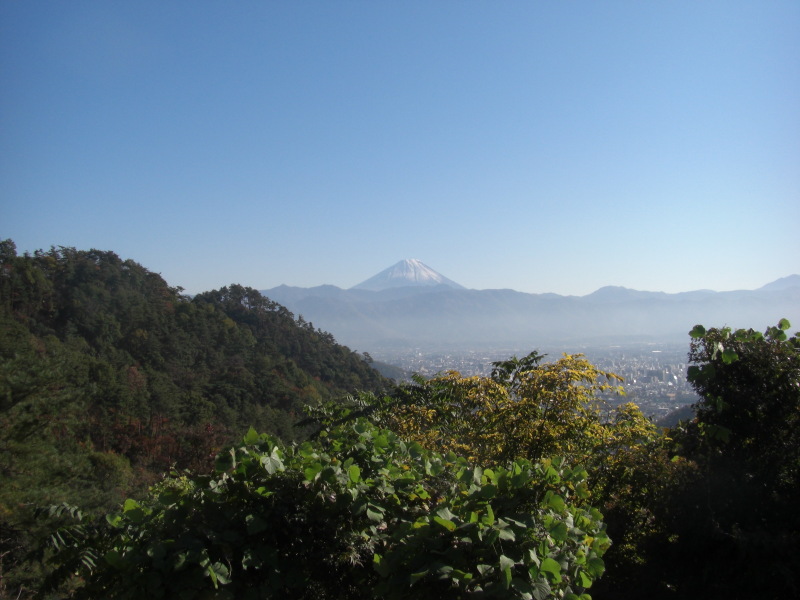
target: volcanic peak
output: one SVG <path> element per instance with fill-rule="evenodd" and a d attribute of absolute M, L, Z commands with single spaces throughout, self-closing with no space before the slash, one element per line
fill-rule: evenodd
<path fill-rule="evenodd" d="M 447 278 L 417 259 L 404 259 L 350 289 L 355 289 L 375 291 L 381 291 L 387 289 L 412 286 L 433 286 L 442 285 L 457 289 L 465 289 L 463 286 Z"/>

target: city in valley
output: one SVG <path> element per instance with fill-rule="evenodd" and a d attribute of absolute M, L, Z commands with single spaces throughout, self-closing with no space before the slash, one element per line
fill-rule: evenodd
<path fill-rule="evenodd" d="M 688 348 L 686 344 L 670 344 L 641 343 L 620 345 L 605 345 L 563 348 L 537 348 L 538 353 L 545 354 L 544 362 L 556 360 L 564 353 L 583 354 L 599 369 L 619 375 L 623 378 L 624 396 L 612 395 L 606 399 L 612 405 L 627 402 L 635 402 L 647 416 L 657 420 L 680 408 L 695 403 L 698 399 L 686 378 Z M 487 375 L 491 372 L 493 362 L 504 360 L 512 356 L 523 357 L 532 350 L 526 349 L 440 350 L 417 348 L 402 349 L 379 349 L 370 354 L 376 360 L 399 367 L 409 374 L 417 373 L 427 378 L 446 371 L 458 371 L 462 376 Z"/>

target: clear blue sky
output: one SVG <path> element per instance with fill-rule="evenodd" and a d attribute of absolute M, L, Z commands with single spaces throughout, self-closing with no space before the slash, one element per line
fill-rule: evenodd
<path fill-rule="evenodd" d="M 365 1 L 309 2 L 29 2 L 6 0 L 0 3 L 0 238 L 13 238 L 21 252 L 60 245 L 116 251 L 193 293 L 237 282 L 260 289 L 281 285 L 351 287 L 403 258 L 417 258 L 466 287 L 584 295 L 606 284 L 671 292 L 705 288 L 720 290 L 754 288 L 800 270 L 800 1 L 615 2 L 369 2 Z"/>

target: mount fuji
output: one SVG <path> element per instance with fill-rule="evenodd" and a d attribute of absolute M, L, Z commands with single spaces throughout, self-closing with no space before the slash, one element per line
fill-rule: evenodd
<path fill-rule="evenodd" d="M 395 264 L 350 289 L 357 290 L 382 291 L 389 289 L 411 286 L 444 286 L 455 289 L 467 289 L 459 284 L 445 277 L 417 259 L 406 259 Z"/>

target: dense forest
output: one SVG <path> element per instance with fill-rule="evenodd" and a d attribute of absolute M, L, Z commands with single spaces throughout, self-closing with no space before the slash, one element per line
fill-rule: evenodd
<path fill-rule="evenodd" d="M 535 352 L 495 363 L 490 376 L 465 377 L 453 371 L 396 385 L 371 369 L 369 355 L 358 355 L 254 290 L 235 285 L 189 298 L 138 264 L 105 252 L 58 248 L 19 257 L 11 240 L 0 243 L 0 598 L 504 598 L 537 599 L 785 598 L 800 595 L 800 341 L 785 319 L 764 332 L 695 326 L 688 334 L 689 381 L 701 397 L 690 420 L 660 429 L 630 403 L 611 410 L 602 399 L 621 390 L 619 376 L 598 369 L 579 354 L 548 358 Z"/>

